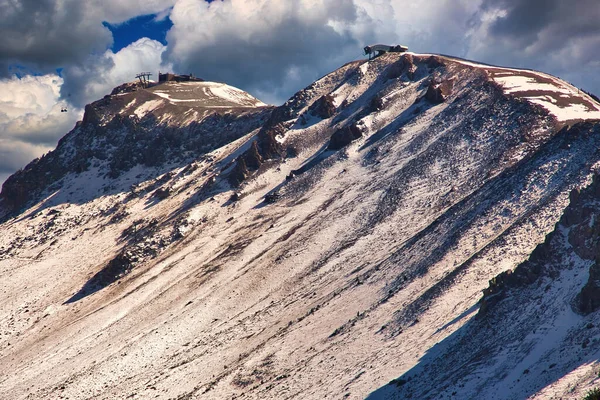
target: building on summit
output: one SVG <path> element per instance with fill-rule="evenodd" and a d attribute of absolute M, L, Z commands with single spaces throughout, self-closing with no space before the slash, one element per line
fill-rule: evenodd
<path fill-rule="evenodd" d="M 194 77 L 194 75 L 190 73 L 189 75 L 181 75 L 170 73 L 161 73 L 159 70 L 159 78 L 158 83 L 165 82 L 203 82 L 204 80 L 200 78 Z"/>

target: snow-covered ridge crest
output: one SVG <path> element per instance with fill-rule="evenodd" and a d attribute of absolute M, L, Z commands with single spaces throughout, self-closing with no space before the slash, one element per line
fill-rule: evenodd
<path fill-rule="evenodd" d="M 503 87 L 505 93 L 526 100 L 543 107 L 561 123 L 588 120 L 600 120 L 600 103 L 582 90 L 554 76 L 533 70 L 498 67 L 457 58 L 449 58 L 464 65 L 478 68 L 484 70 L 492 79 Z"/>

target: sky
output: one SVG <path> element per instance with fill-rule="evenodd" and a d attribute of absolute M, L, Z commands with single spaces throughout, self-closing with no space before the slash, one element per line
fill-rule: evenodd
<path fill-rule="evenodd" d="M 599 0 L 216 0 L 211 2 L 203 0 L 0 0 L 0 178 L 0 182 L 33 159 L 53 149 L 59 140 L 81 119 L 85 105 L 102 97 L 121 83 L 131 81 L 140 71 L 152 71 L 155 79 L 159 71 L 190 73 L 207 80 L 224 82 L 247 91 L 265 102 L 278 105 L 315 80 L 349 61 L 363 58 L 362 49 L 367 43 L 407 44 L 411 51 L 452 55 L 497 65 L 537 69 L 560 77 L 590 92 L 600 94 L 600 5 Z"/>

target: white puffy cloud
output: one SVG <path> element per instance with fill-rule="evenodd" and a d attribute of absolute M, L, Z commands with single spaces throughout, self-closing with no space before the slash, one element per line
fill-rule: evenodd
<path fill-rule="evenodd" d="M 56 75 L 51 74 L 42 76 L 26 76 L 22 78 L 14 77 L 0 80 L 0 182 L 4 181 L 8 174 L 22 167 L 34 158 L 54 148 L 58 139 L 71 129 L 75 123 L 81 116 L 81 110 L 72 109 L 65 113 L 61 112 L 62 108 L 67 107 L 66 102 L 60 100 L 60 88 L 63 83 L 63 79 Z"/>
<path fill-rule="evenodd" d="M 67 68 L 62 72 L 66 82 L 61 89 L 62 96 L 74 105 L 81 106 L 96 100 L 109 93 L 115 87 L 123 83 L 135 80 L 135 75 L 141 72 L 151 71 L 156 79 L 159 70 L 165 71 L 172 69 L 170 64 L 164 64 L 161 57 L 166 48 L 159 42 L 146 38 L 142 38 L 115 53 L 109 50 L 100 55 L 88 57 L 84 63 Z"/>

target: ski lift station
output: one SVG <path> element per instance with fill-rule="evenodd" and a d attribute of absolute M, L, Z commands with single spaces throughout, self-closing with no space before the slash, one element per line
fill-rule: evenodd
<path fill-rule="evenodd" d="M 403 45 L 395 45 L 395 46 L 380 44 L 371 45 L 364 47 L 365 55 L 369 55 L 369 59 L 374 58 L 386 53 L 391 52 L 400 52 L 400 53 L 408 51 L 408 47 Z"/>

